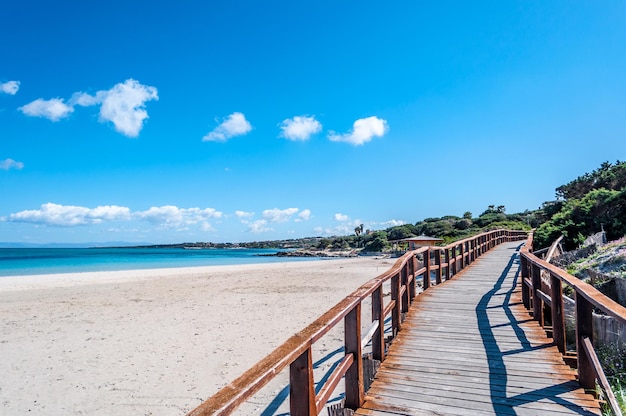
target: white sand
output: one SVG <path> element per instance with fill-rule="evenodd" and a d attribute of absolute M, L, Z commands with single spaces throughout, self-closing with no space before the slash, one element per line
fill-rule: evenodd
<path fill-rule="evenodd" d="M 357 258 L 345 259 L 250 265 L 33 276 L 0 278 L 0 415 L 180 415 L 187 412 L 251 366 L 362 284 L 387 270 L 394 262 L 388 259 Z M 258 403 L 255 409 L 263 409 L 266 403 Z"/>

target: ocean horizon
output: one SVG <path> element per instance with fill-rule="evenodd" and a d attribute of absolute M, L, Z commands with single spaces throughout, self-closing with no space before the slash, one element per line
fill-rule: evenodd
<path fill-rule="evenodd" d="M 130 248 L 0 248 L 0 277 L 28 275 L 93 272 L 165 268 L 192 267 L 301 261 L 311 261 L 317 258 L 293 257 L 277 257 L 271 255 L 281 251 L 289 251 L 281 249 L 250 249 L 246 248 L 228 249 L 196 249 L 192 250 L 180 248 Z"/>

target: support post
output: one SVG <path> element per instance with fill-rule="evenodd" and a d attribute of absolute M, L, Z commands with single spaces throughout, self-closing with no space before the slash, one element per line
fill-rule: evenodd
<path fill-rule="evenodd" d="M 561 353 L 563 356 L 566 350 L 565 329 L 565 321 L 563 311 L 563 305 L 562 282 L 555 276 L 551 274 L 551 297 L 552 307 L 551 305 L 552 315 L 553 341 Z"/>
<path fill-rule="evenodd" d="M 345 406 L 350 409 L 356 410 L 363 404 L 364 396 L 363 369 L 361 347 L 361 304 L 359 303 L 346 316 L 344 321 L 345 327 L 345 353 L 353 355 L 354 361 L 346 373 L 345 378 Z"/>
<path fill-rule="evenodd" d="M 413 255 L 410 262 L 407 262 L 410 264 L 409 271 L 409 291 L 410 303 L 412 304 L 416 295 L 416 280 L 415 276 L 416 264 L 416 260 L 414 255 Z"/>
<path fill-rule="evenodd" d="M 532 295 L 533 318 L 538 321 L 543 328 L 543 312 L 542 314 L 543 307 L 543 303 L 537 292 L 541 289 L 541 269 L 532 263 L 531 267 Z"/>
<path fill-rule="evenodd" d="M 525 284 L 525 280 L 529 277 L 529 273 L 528 262 L 527 258 L 522 255 L 520 257 L 522 282 L 521 280 L 522 300 L 523 304 L 526 310 L 530 310 L 530 288 Z"/>
<path fill-rule="evenodd" d="M 383 294 L 381 285 L 372 293 L 372 321 L 378 321 L 378 327 L 372 338 L 372 355 L 375 360 L 383 361 L 385 356 L 384 327 L 384 322 L 385 320 L 383 315 L 384 305 Z"/>
<path fill-rule="evenodd" d="M 590 302 L 586 300 L 583 296 L 576 292 L 575 296 L 576 304 L 576 342 L 578 369 L 579 383 L 584 389 L 591 390 L 595 389 L 595 374 L 592 362 L 585 351 L 583 344 L 585 338 L 589 338 L 590 341 L 593 341 L 592 319 L 592 306 Z"/>
<path fill-rule="evenodd" d="M 439 285 L 442 281 L 441 255 L 441 251 L 439 250 L 434 250 L 435 254 L 435 265 L 439 267 L 437 268 L 436 273 L 436 284 Z"/>
<path fill-rule="evenodd" d="M 450 279 L 451 277 L 451 263 L 450 265 L 451 259 L 451 251 L 454 249 L 447 248 L 445 251 L 445 263 L 447 264 L 446 269 L 445 277 L 446 281 Z"/>
<path fill-rule="evenodd" d="M 404 313 L 408 312 L 409 308 L 410 295 L 408 285 L 408 274 L 407 265 L 404 265 L 400 271 L 401 277 L 401 288 L 404 287 L 404 292 L 402 296 L 401 303 L 402 305 L 400 310 Z"/>
<path fill-rule="evenodd" d="M 314 386 L 312 358 L 312 352 L 310 347 L 300 355 L 290 366 L 290 414 L 300 416 L 315 416 L 317 413 Z"/>
<path fill-rule="evenodd" d="M 399 298 L 400 288 L 400 278 L 399 274 L 395 274 L 391 279 L 391 297 L 392 301 L 395 301 L 395 305 L 392 310 L 392 336 L 395 337 L 397 333 L 401 328 L 401 299 Z"/>
<path fill-rule="evenodd" d="M 423 286 L 424 290 L 428 289 L 430 286 L 431 280 L 430 282 L 431 262 L 431 254 L 430 247 L 429 249 L 423 253 L 424 259 L 424 264 L 425 270 L 423 278 Z"/>

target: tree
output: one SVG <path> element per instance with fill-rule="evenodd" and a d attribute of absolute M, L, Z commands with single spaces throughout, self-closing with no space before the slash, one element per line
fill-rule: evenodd
<path fill-rule="evenodd" d="M 468 211 L 467 211 L 463 214 L 463 218 L 469 220 L 473 219 L 472 218 L 472 213 Z"/>

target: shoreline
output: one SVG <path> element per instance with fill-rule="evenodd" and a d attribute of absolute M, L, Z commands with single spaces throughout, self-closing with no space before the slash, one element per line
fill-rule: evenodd
<path fill-rule="evenodd" d="M 229 264 L 225 265 L 216 264 L 212 265 L 177 267 L 163 267 L 94 271 L 47 273 L 15 275 L 0 276 L 0 293 L 4 290 L 17 290 L 36 289 L 54 287 L 65 287 L 74 285 L 118 282 L 130 282 L 148 279 L 171 277 L 181 277 L 187 275 L 228 272 L 233 268 L 246 271 L 265 268 L 262 266 L 277 267 L 284 267 L 296 264 L 310 264 L 318 260 L 327 260 L 338 261 L 346 257 L 333 257 L 331 258 L 303 258 L 301 261 L 297 260 L 281 262 Z"/>
<path fill-rule="evenodd" d="M 389 269 L 394 261 L 388 259 L 366 258 L 339 258 L 332 261 L 268 263 L 109 272 L 93 272 L 53 275 L 12 276 L 0 278 L 0 363 L 0 413 L 16 415 L 29 414 L 88 414 L 111 415 L 128 414 L 177 415 L 186 413 L 257 362 L 292 335 L 302 329 L 364 283 Z M 271 391 L 255 401 L 255 409 L 263 410 L 276 396 Z M 319 345 L 331 352 L 336 349 L 332 339 Z"/>

